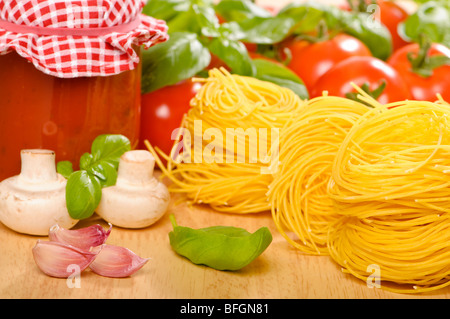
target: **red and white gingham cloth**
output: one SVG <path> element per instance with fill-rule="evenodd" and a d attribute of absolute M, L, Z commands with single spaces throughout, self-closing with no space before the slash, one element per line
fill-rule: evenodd
<path fill-rule="evenodd" d="M 139 62 L 139 57 L 133 46 L 142 46 L 146 48 L 168 40 L 167 27 L 166 22 L 141 14 L 142 9 L 146 2 L 141 0 L 1 0 L 0 5 L 0 23 L 9 24 L 10 28 L 4 26 L 0 30 L 0 56 L 14 51 L 34 64 L 36 68 L 50 75 L 63 78 L 102 76 L 117 74 L 121 72 L 134 69 Z M 83 32 L 92 32 L 87 35 L 69 35 L 38 33 L 43 28 L 50 31 L 71 29 Z M 102 30 L 111 30 L 115 32 L 95 35 L 95 29 Z M 17 25 L 36 32 L 18 32 Z M 130 30 L 121 27 L 126 24 L 135 26 Z"/>

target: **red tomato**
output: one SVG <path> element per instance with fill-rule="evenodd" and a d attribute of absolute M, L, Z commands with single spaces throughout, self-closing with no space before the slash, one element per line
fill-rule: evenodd
<path fill-rule="evenodd" d="M 393 48 L 395 50 L 409 43 L 401 38 L 398 33 L 398 25 L 405 20 L 409 15 L 407 11 L 400 5 L 391 0 L 377 0 L 376 4 L 378 5 L 377 12 L 375 12 L 374 18 L 381 22 L 385 26 L 386 26 L 392 36 Z M 338 6 L 341 10 L 350 11 L 352 10 L 348 3 L 346 2 Z M 367 5 L 371 3 L 371 1 L 366 1 Z"/>
<path fill-rule="evenodd" d="M 408 18 L 409 14 L 399 5 L 393 1 L 385 0 L 378 0 L 377 3 L 379 7 L 379 18 L 381 23 L 387 27 L 390 32 L 392 36 L 393 46 L 394 51 L 408 43 L 399 36 L 398 31 L 398 25 L 402 22 Z"/>
<path fill-rule="evenodd" d="M 406 46 L 394 52 L 392 56 L 389 58 L 388 63 L 397 70 L 409 88 L 413 99 L 417 100 L 436 101 L 437 99 L 436 94 L 440 93 L 445 100 L 450 102 L 450 65 L 444 65 L 434 69 L 432 75 L 428 77 L 421 76 L 411 70 L 411 64 L 407 57 L 409 53 L 417 54 L 419 51 L 419 45 L 415 43 Z M 444 55 L 450 58 L 450 49 L 443 45 L 435 43 L 433 43 L 428 53 L 428 56 Z"/>
<path fill-rule="evenodd" d="M 313 88 L 317 80 L 332 67 L 339 62 L 351 56 L 371 56 L 370 50 L 359 40 L 351 36 L 343 34 L 340 34 L 330 39 L 322 42 L 312 43 L 305 41 L 294 41 L 286 46 L 291 52 L 292 58 L 287 66 L 301 78 L 309 91 Z"/>
<path fill-rule="evenodd" d="M 371 91 L 379 87 L 384 79 L 386 83 L 386 87 L 377 100 L 382 103 L 388 103 L 396 101 L 401 101 L 410 98 L 410 94 L 407 86 L 395 69 L 385 62 L 374 57 L 354 56 L 342 61 L 337 64 L 318 80 L 311 93 L 311 97 L 321 96 L 323 91 L 328 91 L 328 95 L 335 96 L 345 97 L 347 93 L 356 92 L 351 83 L 352 82 L 361 87 L 367 82 Z"/>
<path fill-rule="evenodd" d="M 243 42 L 243 43 L 246 47 L 247 51 L 250 52 L 256 53 L 258 48 L 258 45 L 255 43 Z"/>
<path fill-rule="evenodd" d="M 174 142 L 171 137 L 172 133 L 175 129 L 179 128 L 184 114 L 190 109 L 190 101 L 198 91 L 202 84 L 187 80 L 171 86 L 167 86 L 152 92 L 142 95 L 141 100 L 141 115 L 140 148 L 147 149 L 143 142 L 147 139 L 153 147 L 157 146 L 166 154 L 170 154 Z"/>
<path fill-rule="evenodd" d="M 226 63 L 222 61 L 219 57 L 214 54 L 211 53 L 211 59 L 209 64 L 206 68 L 206 70 L 209 70 L 215 68 L 219 68 L 223 67 L 229 70 L 229 68 L 226 64 Z"/>

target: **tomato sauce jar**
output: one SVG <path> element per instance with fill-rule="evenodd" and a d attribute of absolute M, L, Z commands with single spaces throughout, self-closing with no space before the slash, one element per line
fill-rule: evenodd
<path fill-rule="evenodd" d="M 140 50 L 168 40 L 166 22 L 141 14 L 145 1 L 128 0 L 9 0 L 0 2 L 0 180 L 20 173 L 20 150 L 34 148 L 50 149 L 56 152 L 56 161 L 69 160 L 77 167 L 81 154 L 90 151 L 91 142 L 100 134 L 122 134 L 129 138 L 135 147 L 139 142 L 140 121 L 141 71 Z"/>

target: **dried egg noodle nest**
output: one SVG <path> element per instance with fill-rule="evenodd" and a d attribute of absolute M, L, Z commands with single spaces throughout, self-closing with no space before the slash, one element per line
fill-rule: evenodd
<path fill-rule="evenodd" d="M 341 217 L 329 228 L 328 245 L 330 256 L 347 272 L 362 280 L 378 280 L 382 288 L 395 292 L 412 293 L 431 291 L 450 285 L 450 121 L 450 105 L 444 102 L 405 101 L 383 106 L 377 106 L 358 120 L 345 138 L 335 157 L 328 192 L 337 212 Z"/>
<path fill-rule="evenodd" d="M 288 242 L 303 252 L 311 254 L 328 254 L 344 271 L 362 280 L 378 282 L 383 289 L 404 293 L 416 293 L 436 290 L 450 285 L 450 140 L 449 130 L 450 105 L 442 100 L 436 102 L 408 101 L 381 105 L 360 90 L 360 99 L 374 108 L 347 99 L 325 96 L 303 102 L 291 91 L 271 83 L 229 73 L 223 69 L 212 69 L 207 79 L 198 79 L 204 84 L 191 103 L 191 108 L 183 120 L 182 127 L 190 133 L 192 139 L 181 138 L 184 150 L 188 149 L 189 162 L 175 160 L 174 154 L 166 155 L 146 142 L 147 147 L 155 156 L 164 176 L 171 181 L 170 192 L 183 194 L 191 203 L 204 203 L 218 211 L 233 213 L 271 212 L 275 225 Z M 279 128 L 279 167 L 271 174 L 261 174 L 261 168 L 267 168 L 267 162 L 249 163 L 251 158 L 245 157 L 242 163 L 237 162 L 239 147 L 256 147 L 249 138 L 232 148 L 225 148 L 220 156 L 233 155 L 234 162 L 206 162 L 202 152 L 196 153 L 194 147 L 196 121 L 202 122 L 200 134 L 204 136 L 207 129 L 215 128 L 225 137 L 227 128 Z M 200 147 L 204 150 L 212 145 L 222 147 L 225 143 L 212 144 L 211 139 L 203 139 Z M 164 166 L 157 154 L 168 162 Z M 271 146 L 271 135 L 265 142 Z M 290 238 L 291 232 L 298 238 Z"/>
<path fill-rule="evenodd" d="M 169 187 L 171 192 L 183 194 L 192 203 L 204 203 L 218 211 L 241 214 L 265 212 L 270 211 L 270 206 L 266 195 L 269 185 L 273 178 L 270 172 L 273 163 L 265 157 L 250 158 L 250 149 L 259 151 L 262 144 L 266 147 L 268 159 L 272 157 L 272 148 L 278 148 L 278 141 L 272 141 L 272 128 L 280 129 L 306 104 L 292 91 L 269 82 L 259 80 L 255 78 L 231 74 L 222 68 L 210 70 L 208 78 L 196 80 L 204 84 L 191 102 L 191 107 L 183 120 L 182 127 L 190 132 L 191 140 L 181 139 L 182 145 L 191 150 L 189 157 L 190 162 L 175 160 L 173 155 L 169 156 L 158 152 L 167 162 L 166 166 L 159 164 L 164 176 L 169 178 L 172 183 Z M 258 134 L 256 141 L 248 136 L 243 139 L 229 140 L 236 137 L 227 134 L 227 129 L 256 129 L 266 129 L 266 135 Z M 200 151 L 195 149 L 194 138 L 204 136 L 208 129 L 216 130 L 222 138 L 203 138 Z M 205 154 L 206 147 L 209 153 L 218 158 L 207 158 Z M 158 150 L 146 145 L 154 153 Z M 237 152 L 244 147 L 245 154 Z M 222 154 L 210 150 L 222 150 Z M 201 121 L 201 131 L 197 132 L 199 125 Z M 225 158 L 231 154 L 232 160 Z M 262 170 L 269 172 L 262 174 Z"/>
<path fill-rule="evenodd" d="M 310 100 L 298 115 L 286 125 L 280 138 L 280 166 L 271 184 L 268 195 L 271 206 L 273 219 L 279 231 L 293 246 L 306 253 L 315 254 L 328 254 L 327 237 L 329 225 L 339 217 L 333 210 L 333 204 L 327 193 L 327 188 L 335 155 L 348 132 L 356 121 L 370 109 L 366 105 L 344 98 L 323 96 Z M 292 238 L 288 233 L 293 233 L 297 238 Z"/>

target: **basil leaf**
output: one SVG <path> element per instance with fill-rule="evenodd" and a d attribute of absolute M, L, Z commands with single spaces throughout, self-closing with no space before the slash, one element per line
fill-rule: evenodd
<path fill-rule="evenodd" d="M 309 94 L 303 82 L 296 74 L 286 67 L 264 59 L 256 59 L 253 61 L 256 68 L 256 72 L 255 77 L 261 80 L 268 81 L 276 84 L 282 87 L 290 89 L 302 99 L 309 99 Z"/>
<path fill-rule="evenodd" d="M 91 147 L 92 161 L 91 165 L 94 165 L 101 161 L 105 161 L 113 164 L 115 168 L 117 168 L 121 155 L 131 149 L 130 142 L 125 136 L 118 134 L 105 134 L 97 137 L 93 142 Z"/>
<path fill-rule="evenodd" d="M 336 7 L 318 3 L 309 2 L 300 4 L 294 3 L 288 5 L 280 10 L 278 17 L 294 19 L 296 23 L 292 28 L 292 33 L 302 33 L 315 30 L 320 20 L 324 21 L 328 29 L 333 31 L 346 33 L 355 37 L 364 43 L 375 57 L 385 60 L 392 54 L 392 38 L 388 29 L 383 25 L 375 20 L 372 15 L 365 13 L 357 13 L 344 11 Z"/>
<path fill-rule="evenodd" d="M 251 19 L 245 20 L 239 23 L 241 32 L 245 35 L 242 40 L 246 42 L 261 44 L 271 44 L 278 43 L 285 39 L 295 28 L 297 22 L 294 18 L 288 17 L 274 17 L 266 18 L 256 17 Z"/>
<path fill-rule="evenodd" d="M 446 7 L 444 4 L 440 4 L 434 1 L 430 1 L 420 6 L 417 11 L 408 17 L 404 22 L 400 24 L 399 29 L 400 34 L 407 40 L 413 42 L 419 42 L 421 36 L 425 35 L 433 42 L 441 43 L 450 47 L 450 6 Z"/>
<path fill-rule="evenodd" d="M 170 34 L 170 40 L 152 47 L 142 52 L 142 93 L 147 93 L 168 85 L 172 85 L 189 78 L 195 75 L 210 64 L 211 56 L 208 50 L 199 40 L 197 34 L 186 32 L 176 32 Z"/>
<path fill-rule="evenodd" d="M 177 225 L 172 214 L 171 217 L 173 229 L 169 234 L 170 245 L 174 251 L 180 255 L 185 257 L 195 264 L 201 264 L 219 270 L 228 270 L 235 271 L 241 269 L 246 266 L 263 253 L 272 241 L 272 235 L 267 227 L 262 227 L 255 232 L 251 233 L 242 228 L 227 226 L 216 226 L 199 229 L 194 229 Z"/>
<path fill-rule="evenodd" d="M 349 12 L 342 11 L 342 16 L 341 21 L 344 21 L 343 31 L 348 34 L 353 36 L 363 42 L 369 49 L 374 57 L 376 57 L 382 60 L 387 60 L 390 56 L 393 50 L 392 37 L 388 29 L 383 25 L 372 18 L 369 14 L 361 13 L 353 14 Z"/>
<path fill-rule="evenodd" d="M 234 41 L 224 37 L 213 38 L 208 47 L 211 52 L 222 60 L 232 71 L 234 73 L 245 76 L 253 76 L 255 72 L 254 66 L 252 61 L 244 44 L 238 41 Z"/>
<path fill-rule="evenodd" d="M 116 166 L 112 163 L 106 161 L 102 161 L 88 168 L 87 171 L 89 174 L 98 178 L 100 183 L 102 187 L 106 187 L 110 186 L 115 185 L 117 178 L 118 174 Z"/>
<path fill-rule="evenodd" d="M 220 26 L 219 19 L 218 19 L 214 10 L 212 6 L 204 6 L 196 4 L 192 5 L 192 9 L 195 14 L 197 21 L 198 26 L 199 26 L 202 31 L 202 34 L 204 29 L 211 30 L 217 30 Z"/>
<path fill-rule="evenodd" d="M 187 32 L 196 33 L 200 32 L 200 28 L 197 23 L 197 17 L 195 13 L 191 8 L 187 11 L 178 13 L 173 19 L 167 21 L 168 30 L 170 30 L 169 34 L 180 32 Z"/>
<path fill-rule="evenodd" d="M 221 0 L 215 7 L 215 11 L 227 21 L 234 21 L 238 22 L 256 17 L 265 18 L 271 17 L 271 13 L 262 7 L 256 4 L 249 0 Z"/>
<path fill-rule="evenodd" d="M 94 160 L 92 154 L 88 153 L 84 153 L 80 158 L 80 164 L 79 162 L 80 169 L 81 169 L 85 170 L 89 168 L 90 164 L 91 166 Z"/>
<path fill-rule="evenodd" d="M 73 172 L 73 164 L 69 161 L 61 161 L 57 163 L 57 172 L 63 176 L 67 179 Z"/>
<path fill-rule="evenodd" d="M 177 15 L 178 13 L 187 11 L 190 5 L 189 1 L 183 0 L 151 0 L 147 2 L 142 11 L 142 13 L 155 18 L 164 20 L 168 21 Z"/>
<path fill-rule="evenodd" d="M 295 3 L 291 3 L 286 6 L 282 8 L 279 12 L 277 16 L 281 18 L 291 18 L 297 20 L 297 25 L 293 31 L 295 33 L 301 33 L 313 31 L 316 29 L 319 22 L 327 17 L 325 14 L 326 7 L 320 4 L 314 3 L 305 3 L 301 4 Z"/>
<path fill-rule="evenodd" d="M 91 153 L 84 153 L 80 159 L 80 170 L 73 173 L 72 164 L 69 162 L 58 162 L 57 167 L 64 175 L 68 179 L 66 187 L 66 203 L 70 216 L 75 219 L 82 219 L 90 217 L 96 209 L 101 198 L 102 188 L 114 185 L 117 179 L 117 173 L 119 161 L 123 153 L 130 150 L 130 142 L 125 136 L 118 134 L 105 134 L 97 137 L 93 142 L 91 148 Z"/>
<path fill-rule="evenodd" d="M 70 215 L 73 219 L 83 219 L 92 216 L 101 199 L 101 185 L 98 178 L 83 170 L 81 171 L 77 171 L 71 174 L 68 179 L 65 192 L 67 208 Z"/>
<path fill-rule="evenodd" d="M 81 157 L 87 159 L 85 165 L 80 164 L 80 168 L 87 170 L 88 173 L 98 178 L 101 185 L 103 187 L 111 186 L 115 184 L 117 177 L 117 171 L 120 158 L 123 154 L 131 149 L 130 142 L 125 136 L 117 134 L 108 135 L 104 134 L 97 137 L 93 142 L 91 148 L 91 154 L 86 154 Z"/>

